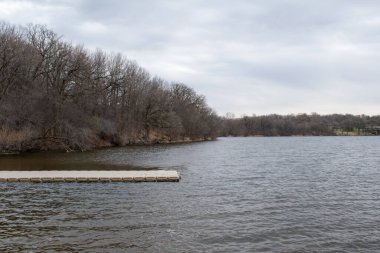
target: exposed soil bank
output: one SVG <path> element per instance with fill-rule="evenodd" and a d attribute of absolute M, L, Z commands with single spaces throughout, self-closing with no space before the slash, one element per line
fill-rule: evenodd
<path fill-rule="evenodd" d="M 65 152 L 80 151 L 87 151 L 101 148 L 114 147 L 118 147 L 136 145 L 172 144 L 198 142 L 215 140 L 215 137 L 192 138 L 188 137 L 179 137 L 173 138 L 155 133 L 151 133 L 149 137 L 142 137 L 124 138 L 117 135 L 111 135 L 107 136 L 103 135 L 90 135 L 80 140 L 76 139 L 71 139 L 60 137 L 35 137 L 32 135 L 14 131 L 6 135 L 0 136 L 0 155 L 15 155 L 28 152 L 49 151 L 61 151 Z"/>

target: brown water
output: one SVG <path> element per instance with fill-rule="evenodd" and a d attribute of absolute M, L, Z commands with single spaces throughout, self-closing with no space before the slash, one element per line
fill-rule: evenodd
<path fill-rule="evenodd" d="M 116 148 L 110 148 L 89 152 L 67 152 L 69 153 L 55 152 L 27 153 L 19 155 L 0 155 L 0 170 L 138 170 L 145 169 L 143 170 L 157 169 L 157 167 L 151 166 L 139 166 L 128 163 L 120 162 L 119 159 L 113 160 L 109 159 L 110 154 L 121 151 Z"/>
<path fill-rule="evenodd" d="M 183 175 L 180 183 L 93 183 L 89 184 L 69 183 L 36 184 L 26 183 L 0 183 L 0 252 L 217 252 L 377 252 L 380 247 L 380 139 L 376 137 L 303 137 L 259 138 L 222 138 L 214 142 L 180 145 L 137 147 L 101 150 L 95 152 L 68 154 L 35 154 L 19 157 L 0 159 L 0 168 L 29 168 L 37 169 L 76 168 L 104 166 L 126 168 L 164 168 L 176 169 Z"/>

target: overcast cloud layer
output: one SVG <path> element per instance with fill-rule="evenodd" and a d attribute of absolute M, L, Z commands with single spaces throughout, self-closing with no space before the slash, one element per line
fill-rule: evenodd
<path fill-rule="evenodd" d="M 306 112 L 331 113 L 380 114 L 380 1 L 354 0 L 309 1 L 301 0 L 235 0 L 189 0 L 183 1 L 171 0 L 109 0 L 105 1 L 91 0 L 48 0 L 32 1 L 0 0 L 0 20 L 23 25 L 28 23 L 45 24 L 68 41 L 84 45 L 90 49 L 101 48 L 107 51 L 120 52 L 133 59 L 153 74 L 170 81 L 181 81 L 194 88 L 197 92 L 205 95 L 210 106 L 222 115 L 232 111 L 238 116 L 242 115 L 278 113 L 283 114 Z"/>

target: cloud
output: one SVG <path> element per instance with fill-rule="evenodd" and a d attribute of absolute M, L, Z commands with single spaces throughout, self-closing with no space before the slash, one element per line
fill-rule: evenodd
<path fill-rule="evenodd" d="M 331 1 L 271 0 L 239 0 L 235 1 L 219 0 L 204 1 L 200 0 L 177 1 L 167 0 L 101 1 L 97 0 L 23 1 L 0 0 L 0 19 L 17 24 L 42 23 L 63 35 L 66 40 L 85 45 L 91 49 L 102 48 L 111 52 L 122 52 L 128 57 L 136 60 L 154 75 L 158 75 L 168 80 L 184 82 L 206 96 L 210 105 L 220 114 L 231 112 L 238 114 L 297 113 L 301 112 L 340 113 L 359 113 L 380 114 L 380 102 L 375 95 L 380 92 L 380 65 L 380 17 L 380 4 L 374 1 L 336 0 Z"/>

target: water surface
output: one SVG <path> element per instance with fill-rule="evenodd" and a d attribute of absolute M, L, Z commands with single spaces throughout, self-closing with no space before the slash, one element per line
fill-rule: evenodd
<path fill-rule="evenodd" d="M 0 183 L 0 252 L 154 252 L 377 252 L 380 247 L 380 139 L 376 137 L 279 137 L 267 138 L 255 137 L 251 138 L 221 138 L 217 141 L 182 145 L 165 145 L 108 149 L 85 153 L 48 155 L 43 159 L 37 154 L 24 157 L 12 158 L 19 168 L 27 169 L 30 161 L 34 160 L 33 169 L 43 166 L 46 170 L 55 164 L 70 164 L 71 168 L 81 168 L 82 161 L 88 167 L 100 165 L 113 167 L 153 168 L 176 169 L 182 174 L 182 180 L 178 183 L 93 183 L 89 184 L 69 183 L 36 184 L 26 183 Z M 0 168 L 15 166 L 11 160 L 0 158 Z"/>

